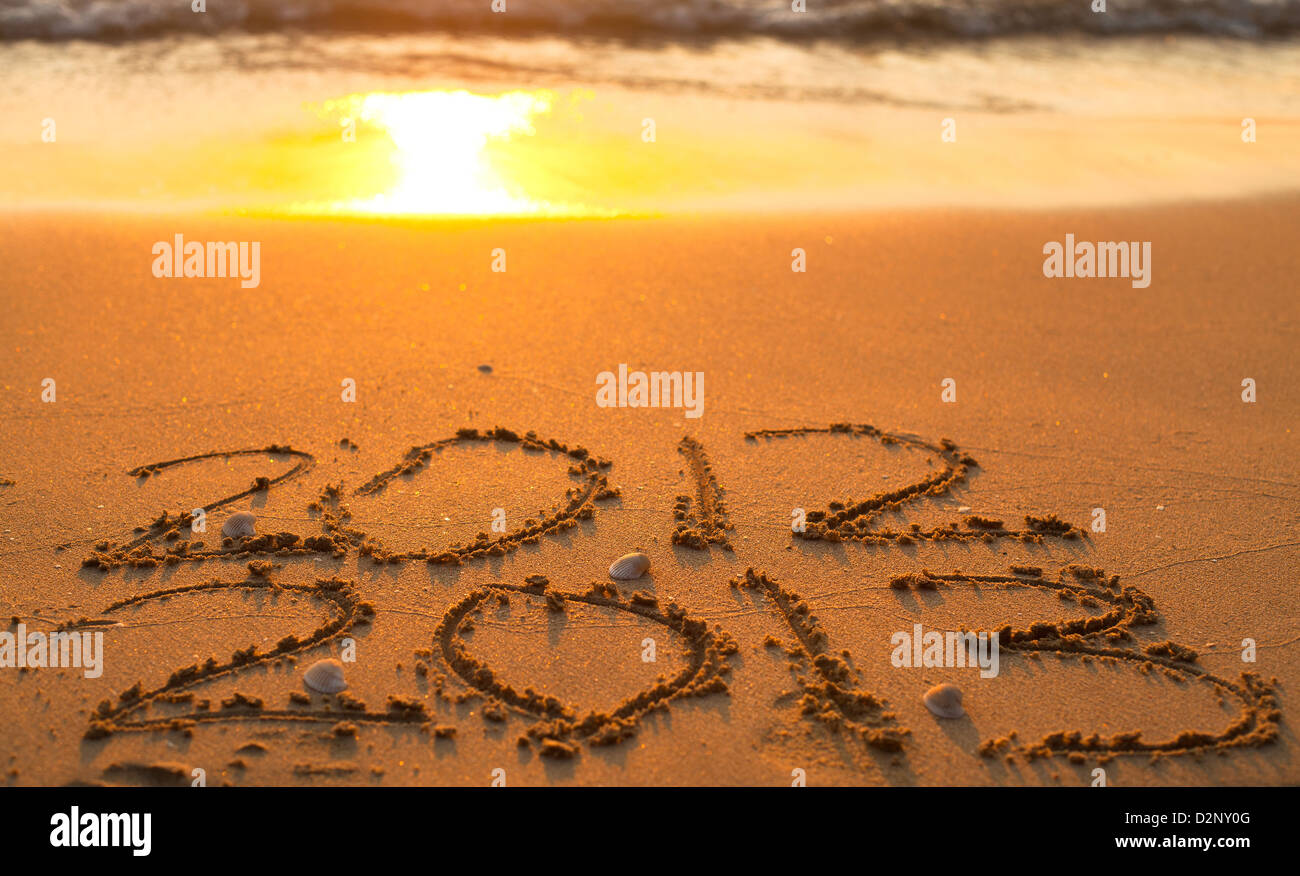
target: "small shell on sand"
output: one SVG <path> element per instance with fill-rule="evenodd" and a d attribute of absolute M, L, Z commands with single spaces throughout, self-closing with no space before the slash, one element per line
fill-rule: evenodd
<path fill-rule="evenodd" d="M 960 689 L 951 683 L 943 683 L 931 688 L 923 697 L 923 702 L 932 713 L 941 718 L 961 718 L 965 713 L 961 703 L 963 695 Z"/>
<path fill-rule="evenodd" d="M 638 552 L 632 552 L 618 559 L 609 567 L 609 573 L 612 578 L 620 580 L 630 580 L 638 578 L 649 569 L 650 561 L 646 554 Z"/>
<path fill-rule="evenodd" d="M 231 538 L 252 537 L 255 533 L 255 526 L 256 520 L 255 515 L 249 512 L 238 512 L 231 515 L 224 523 L 222 527 L 222 536 Z"/>
<path fill-rule="evenodd" d="M 308 668 L 304 674 L 304 681 L 309 688 L 322 693 L 331 694 L 340 692 L 346 688 L 347 684 L 344 678 L 342 662 L 333 658 L 318 660 Z"/>

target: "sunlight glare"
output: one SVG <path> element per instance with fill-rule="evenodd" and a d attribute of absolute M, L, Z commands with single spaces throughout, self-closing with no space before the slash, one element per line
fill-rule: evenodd
<path fill-rule="evenodd" d="M 491 164 L 487 152 L 490 142 L 534 135 L 533 118 L 551 112 L 552 94 L 544 91 L 531 92 L 517 91 L 491 96 L 459 91 L 433 91 L 401 93 L 371 93 L 333 102 L 326 110 L 352 112 L 358 121 L 384 130 L 394 145 L 392 157 L 399 180 L 388 190 L 365 199 L 356 199 L 341 205 L 345 211 L 391 215 L 529 215 L 553 212 L 548 204 L 525 197 L 516 184 L 514 192 Z"/>

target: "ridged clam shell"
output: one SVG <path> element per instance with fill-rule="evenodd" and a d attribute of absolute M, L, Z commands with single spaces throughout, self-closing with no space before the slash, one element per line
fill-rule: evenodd
<path fill-rule="evenodd" d="M 612 578 L 623 580 L 637 579 L 649 569 L 650 561 L 646 553 L 634 552 L 621 557 L 610 566 L 609 573 Z"/>
<path fill-rule="evenodd" d="M 951 683 L 943 683 L 931 688 L 923 697 L 923 702 L 932 713 L 941 718 L 961 718 L 965 713 L 962 704 L 963 695 L 960 689 Z"/>
<path fill-rule="evenodd" d="M 255 535 L 256 516 L 249 512 L 239 512 L 232 514 L 222 525 L 222 536 L 231 538 L 250 537 Z"/>
<path fill-rule="evenodd" d="M 339 660 L 332 658 L 320 660 L 312 664 L 304 673 L 304 681 L 309 688 L 322 693 L 333 694 L 346 689 L 347 684 L 344 678 L 343 665 Z"/>

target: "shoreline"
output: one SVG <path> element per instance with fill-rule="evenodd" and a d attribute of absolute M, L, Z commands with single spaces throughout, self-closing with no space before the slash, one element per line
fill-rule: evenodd
<path fill-rule="evenodd" d="M 1147 211 L 1234 209 L 1238 207 L 1269 207 L 1288 208 L 1300 204 L 1300 187 L 1294 190 L 1271 193 L 1246 193 L 1235 196 L 1196 195 L 1109 204 L 1063 202 L 1019 205 L 979 203 L 925 204 L 921 205 L 887 204 L 814 208 L 756 210 L 721 207 L 705 209 L 595 215 L 450 215 L 442 214 L 314 213 L 285 211 L 269 208 L 128 207 L 122 204 L 12 204 L 0 206 L 0 216 L 38 216 L 76 220 L 110 220 L 117 216 L 136 220 L 239 221 L 310 225 L 331 224 L 403 228 L 426 227 L 594 224 L 614 222 L 739 222 L 771 223 L 777 221 L 807 222 L 822 219 L 841 221 L 899 215 L 913 217 L 966 215 L 986 217 L 1040 216 L 1053 213 L 1096 214 L 1102 211 L 1129 213 Z"/>

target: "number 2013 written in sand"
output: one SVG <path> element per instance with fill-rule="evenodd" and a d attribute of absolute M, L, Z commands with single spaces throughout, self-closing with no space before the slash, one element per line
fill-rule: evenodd
<path fill-rule="evenodd" d="M 87 569 L 147 569 L 216 560 L 248 560 L 248 579 L 168 588 L 129 597 L 69 626 L 110 624 L 123 611 L 177 595 L 286 589 L 326 605 L 330 618 L 307 636 L 287 636 L 269 650 L 254 646 L 176 670 L 163 685 L 138 684 L 97 708 L 86 736 L 98 739 L 119 731 L 168 728 L 183 732 L 210 721 L 283 719 L 417 724 L 437 734 L 455 732 L 434 724 L 423 701 L 392 695 L 383 711 L 342 699 L 343 713 L 297 691 L 284 709 L 238 693 L 216 707 L 192 694 L 201 685 L 344 639 L 378 615 L 375 607 L 359 598 L 355 583 L 335 577 L 304 585 L 276 583 L 272 561 L 360 555 L 379 565 L 414 561 L 453 567 L 498 556 L 578 528 L 621 494 L 607 477 L 614 464 L 582 447 L 497 427 L 486 431 L 471 429 L 410 449 L 399 461 L 352 491 L 354 497 L 377 496 L 400 478 L 413 477 L 442 452 L 457 445 L 495 446 L 564 460 L 572 483 L 560 501 L 508 531 L 502 527 L 441 549 L 397 550 L 358 526 L 338 485 L 326 484 L 307 509 L 322 525 L 318 534 L 239 532 L 208 538 L 206 516 L 305 476 L 316 464 L 311 454 L 284 446 L 201 454 L 141 466 L 128 473 L 141 479 L 205 461 L 267 456 L 294 462 L 277 477 L 258 477 L 249 488 L 175 515 L 165 512 L 122 543 L 100 541 L 82 563 Z M 487 717 L 513 712 L 535 719 L 523 738 L 545 755 L 574 756 L 580 742 L 602 746 L 633 736 L 641 716 L 685 697 L 725 692 L 736 643 L 726 632 L 646 593 L 624 594 L 611 582 L 595 582 L 589 592 L 561 592 L 538 574 L 517 584 L 491 582 L 472 591 L 447 611 L 416 666 L 440 664 L 463 683 L 464 692 L 452 698 L 440 673 L 434 691 L 443 699 L 487 698 Z M 895 577 L 889 585 L 898 591 L 971 587 L 1045 591 L 1104 613 L 996 631 L 1001 648 L 1035 659 L 1043 652 L 1157 671 L 1181 681 L 1193 679 L 1243 703 L 1239 719 L 1217 734 L 1188 730 L 1166 740 L 1145 740 L 1139 730 L 1107 737 L 1066 730 L 1029 744 L 1015 744 L 1014 735 L 986 741 L 979 752 L 987 756 L 1017 748 L 1032 757 L 1060 753 L 1073 759 L 1143 753 L 1157 755 L 1268 744 L 1276 737 L 1279 714 L 1271 685 L 1246 672 L 1237 682 L 1215 676 L 1197 665 L 1195 651 L 1168 641 L 1138 647 L 1132 632 L 1159 619 L 1147 594 L 1097 570 L 1071 563 L 1053 579 L 1036 567 L 1012 566 L 1006 575 L 918 574 Z M 506 683 L 466 646 L 465 635 L 486 608 L 520 598 L 543 600 L 552 612 L 585 605 L 626 613 L 666 626 L 686 643 L 688 669 L 607 709 L 584 713 L 557 698 Z M 979 515 L 928 528 L 891 529 L 881 519 L 910 503 L 950 493 L 978 464 L 948 439 L 934 443 L 862 425 L 843 423 L 829 426 L 747 432 L 749 442 L 781 442 L 816 435 L 877 442 L 933 455 L 929 473 L 913 484 L 799 513 L 790 535 L 804 540 L 904 546 L 927 542 L 1018 541 L 1037 545 L 1048 539 L 1080 542 L 1088 533 L 1051 515 L 1027 516 L 1019 529 Z M 876 750 L 900 751 L 909 733 L 862 682 L 846 649 L 836 649 L 804 597 L 752 568 L 729 583 L 738 595 L 750 591 L 778 617 L 789 633 L 783 648 L 804 688 L 800 712 L 836 731 L 851 733 Z M 729 512 L 712 464 L 700 442 L 687 436 L 678 445 L 692 486 L 675 500 L 672 541 L 685 548 L 734 550 Z M 159 718 L 150 710 L 188 702 L 192 710 Z"/>

